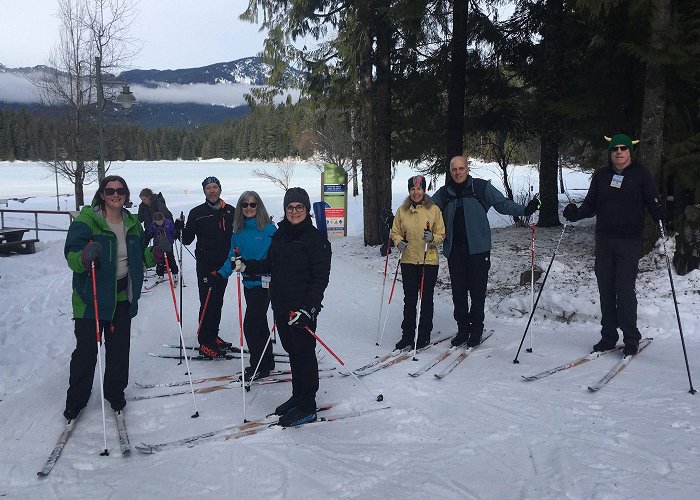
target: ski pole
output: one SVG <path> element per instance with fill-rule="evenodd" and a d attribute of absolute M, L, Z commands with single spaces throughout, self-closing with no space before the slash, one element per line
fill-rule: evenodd
<path fill-rule="evenodd" d="M 417 314 L 416 329 L 414 333 L 414 345 L 412 361 L 417 361 L 416 354 L 417 350 L 418 328 L 421 316 L 422 298 L 424 286 L 425 272 L 425 265 L 427 258 L 428 247 L 428 243 L 426 240 L 424 247 L 424 257 L 422 267 L 422 273 L 419 291 L 418 303 L 417 310 Z M 426 230 L 430 230 L 430 223 L 426 221 Z"/>
<path fill-rule="evenodd" d="M 672 294 L 679 330 L 685 361 L 690 387 L 689 393 L 694 395 L 696 391 L 693 387 L 692 381 L 684 338 L 679 311 L 672 274 L 666 243 L 666 238 L 662 220 L 659 223 L 663 244 L 664 252 L 666 259 L 668 272 Z"/>
<path fill-rule="evenodd" d="M 568 223 L 568 221 L 565 221 L 562 231 L 544 277 L 543 281 L 534 304 L 524 333 L 523 334 L 515 359 L 513 361 L 514 365 L 519 363 L 518 357 L 527 333 L 529 327 L 533 318 L 536 306 L 544 289 L 545 284 L 564 234 Z"/>
<path fill-rule="evenodd" d="M 535 225 L 534 222 L 531 226 L 531 287 L 531 316 L 534 311 L 534 273 L 535 251 Z M 533 329 L 530 333 L 530 348 L 526 349 L 527 352 L 532 353 L 533 351 L 533 346 L 534 326 Z"/>
<path fill-rule="evenodd" d="M 185 345 L 184 340 L 181 317 L 179 316 L 178 309 L 171 272 L 168 260 L 167 254 L 165 254 L 165 259 L 166 269 L 168 276 L 174 307 L 177 322 L 179 327 L 180 342 L 181 347 Z M 183 356 L 185 361 L 188 378 L 193 400 L 195 413 L 190 418 L 195 418 L 199 417 L 195 394 L 193 385 L 187 352 L 183 348 Z"/>
<path fill-rule="evenodd" d="M 270 343 L 271 337 L 271 335 L 268 335 L 268 338 L 263 349 L 260 357 L 259 358 L 252 375 L 250 378 L 250 384 L 252 384 L 252 381 L 255 380 L 255 377 L 258 372 L 259 367 L 262 361 L 263 356 L 266 351 L 267 348 Z M 250 390 L 251 385 L 248 385 L 247 389 L 245 390 Z"/>
<path fill-rule="evenodd" d="M 376 344 L 379 345 L 380 334 L 381 322 L 381 317 L 383 308 L 383 304 L 387 274 L 388 263 L 389 259 L 389 253 L 391 242 L 391 233 L 388 239 L 384 270 L 383 275 L 383 282 L 381 291 L 380 306 L 378 317 L 377 328 L 377 340 Z"/>
<path fill-rule="evenodd" d="M 239 343 L 241 355 L 241 385 L 243 389 L 242 393 L 243 399 L 243 423 L 247 422 L 246 415 L 246 386 L 245 381 L 244 358 L 243 354 L 244 348 L 243 320 L 242 311 L 241 286 L 241 273 L 237 271 L 237 285 L 238 307 L 239 331 L 240 329 Z M 238 247 L 234 247 L 234 260 L 240 256 Z"/>
<path fill-rule="evenodd" d="M 397 259 L 397 266 L 394 275 L 387 306 L 385 318 L 379 340 L 375 345 L 380 346 L 386 327 L 389 313 L 390 305 L 391 305 L 396 283 L 397 279 L 398 272 L 400 268 L 401 259 L 402 255 L 402 251 L 399 251 Z"/>
<path fill-rule="evenodd" d="M 340 365 L 346 369 L 373 397 L 375 397 L 371 390 L 362 382 L 352 370 L 348 369 L 345 364 L 323 341 L 309 326 L 304 327 L 331 355 L 338 361 Z M 380 394 L 376 397 L 376 401 L 383 402 L 383 396 L 384 395 Z M 290 311 L 290 316 L 294 312 Z"/>
<path fill-rule="evenodd" d="M 207 308 L 212 291 L 212 287 L 210 286 L 209 286 L 205 300 L 204 307 L 203 305 L 201 316 L 200 314 L 199 324 L 197 332 L 198 341 L 199 341 L 199 337 L 204 318 Z"/>
<path fill-rule="evenodd" d="M 107 447 L 106 434 L 106 422 L 104 402 L 103 371 L 101 345 L 101 332 L 99 320 L 99 311 L 96 286 L 96 278 L 95 263 L 93 259 L 91 262 L 91 273 L 93 289 L 93 296 L 97 344 L 98 350 L 98 357 L 100 380 L 101 398 L 102 418 L 103 428 L 104 450 L 99 456 L 108 456 L 109 454 Z"/>
<path fill-rule="evenodd" d="M 182 244 L 180 241 L 180 249 L 178 253 L 177 245 L 174 245 L 175 250 L 177 255 L 176 257 L 178 261 L 179 265 L 180 275 L 180 279 L 178 284 L 179 292 L 179 309 L 180 323 L 182 326 L 183 318 L 183 289 L 182 291 L 183 285 L 182 258 Z M 179 348 L 180 354 L 180 358 L 184 357 L 183 356 L 183 352 L 184 348 L 180 340 Z M 178 364 L 182 363 L 181 359 Z"/>

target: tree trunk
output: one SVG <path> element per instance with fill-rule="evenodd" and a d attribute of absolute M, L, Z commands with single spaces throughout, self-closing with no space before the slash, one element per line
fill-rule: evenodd
<path fill-rule="evenodd" d="M 78 160 L 76 164 L 74 180 L 75 204 L 75 209 L 78 210 L 85 204 L 84 199 L 84 189 L 85 167 L 83 160 Z"/>
<path fill-rule="evenodd" d="M 446 143 L 446 160 L 445 171 L 449 174 L 449 160 L 454 156 L 463 154 L 464 148 L 464 118 L 466 75 L 467 35 L 466 27 L 468 12 L 468 2 L 464 0 L 452 0 L 453 5 L 452 36 L 450 43 L 451 60 L 450 65 L 450 76 L 448 84 L 448 97 Z"/>
<path fill-rule="evenodd" d="M 362 53 L 359 71 L 360 79 L 362 139 L 361 152 L 363 175 L 363 203 L 364 241 L 365 245 L 377 245 L 381 244 L 377 219 L 382 209 L 391 207 L 391 65 L 390 57 L 392 48 L 391 24 L 388 16 L 389 8 L 389 1 L 365 0 L 358 9 L 367 16 L 364 25 L 368 32 Z M 373 55 L 372 48 L 373 40 L 377 46 Z M 372 73 L 375 69 L 376 79 Z"/>
<path fill-rule="evenodd" d="M 543 32 L 544 55 L 541 88 L 541 103 L 542 109 L 540 167 L 539 176 L 541 207 L 539 215 L 538 227 L 552 227 L 560 225 L 557 186 L 558 165 L 559 155 L 559 130 L 560 122 L 559 115 L 552 109 L 552 105 L 559 100 L 561 93 L 561 60 L 562 0 L 548 0 L 546 5 L 547 13 L 547 20 Z"/>
<path fill-rule="evenodd" d="M 647 61 L 644 85 L 644 97 L 642 114 L 641 135 L 637 159 L 650 170 L 658 185 L 662 186 L 663 173 L 661 168 L 663 148 L 664 119 L 666 104 L 666 81 L 665 70 L 661 65 Z M 652 17 L 652 47 L 654 54 L 664 53 L 665 48 L 664 43 L 659 34 L 668 24 L 670 16 L 670 0 L 654 0 L 655 13 Z M 659 235 L 656 221 L 646 218 L 642 246 L 643 253 L 649 252 Z M 665 189 L 660 189 L 663 201 Z"/>

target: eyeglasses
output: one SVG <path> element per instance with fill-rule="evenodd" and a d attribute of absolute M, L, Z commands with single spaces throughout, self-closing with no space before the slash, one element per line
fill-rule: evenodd
<path fill-rule="evenodd" d="M 255 202 L 251 202 L 253 203 L 243 203 L 241 204 L 242 208 L 255 208 L 257 207 L 257 203 Z"/>
<path fill-rule="evenodd" d="M 298 205 L 288 205 L 286 208 L 286 212 L 289 213 L 297 212 L 300 213 L 304 211 L 306 207 L 304 205 L 300 204 Z"/>
<path fill-rule="evenodd" d="M 622 145 L 620 146 L 614 146 L 612 147 L 612 151 L 626 151 L 629 149 L 628 146 Z"/>
<path fill-rule="evenodd" d="M 114 195 L 115 193 L 119 195 L 120 196 L 125 196 L 127 193 L 127 189 L 123 187 L 117 188 L 112 188 L 106 187 L 103 191 L 105 195 L 110 196 Z"/>

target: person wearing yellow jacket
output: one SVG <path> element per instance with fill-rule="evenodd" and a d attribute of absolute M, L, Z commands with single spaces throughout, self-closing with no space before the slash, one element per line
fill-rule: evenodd
<path fill-rule="evenodd" d="M 418 175 L 408 179 L 409 195 L 399 208 L 393 222 L 391 237 L 395 245 L 401 253 L 401 270 L 404 294 L 404 308 L 402 326 L 402 336 L 395 348 L 401 350 L 413 345 L 416 328 L 416 309 L 419 296 L 422 292 L 420 316 L 418 326 L 417 349 L 429 345 L 433 324 L 433 292 L 437 280 L 439 256 L 437 246 L 441 244 L 445 237 L 445 227 L 441 211 L 426 193 L 426 182 L 424 176 Z"/>

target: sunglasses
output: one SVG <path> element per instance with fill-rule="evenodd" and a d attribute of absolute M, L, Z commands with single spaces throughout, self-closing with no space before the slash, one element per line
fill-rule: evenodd
<path fill-rule="evenodd" d="M 257 203 L 255 202 L 251 202 L 253 203 L 243 203 L 241 204 L 242 208 L 255 208 L 257 207 Z"/>
<path fill-rule="evenodd" d="M 623 145 L 621 146 L 614 146 L 612 147 L 612 151 L 626 151 L 629 149 L 628 146 Z"/>
<path fill-rule="evenodd" d="M 127 195 L 127 189 L 123 187 L 117 188 L 110 188 L 108 187 L 103 189 L 105 190 L 103 191 L 105 195 L 110 196 L 114 195 L 115 193 L 121 196 L 123 196 Z"/>
<path fill-rule="evenodd" d="M 296 212 L 300 213 L 304 211 L 306 207 L 305 206 L 300 204 L 301 205 L 288 205 L 286 208 L 286 212 L 291 213 Z"/>

